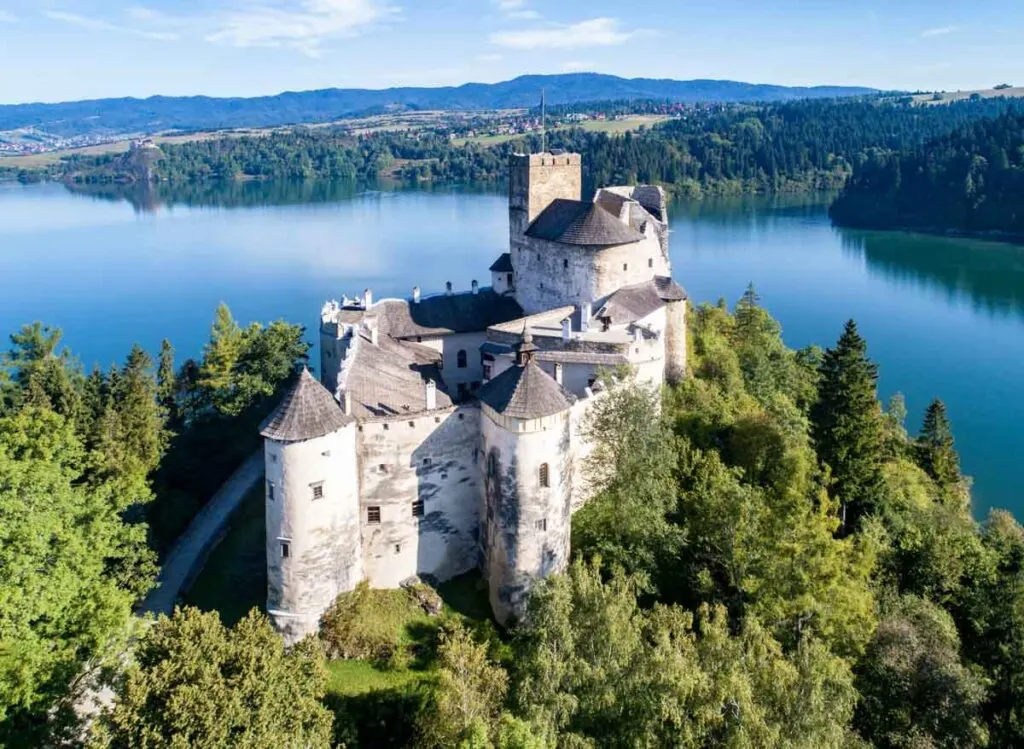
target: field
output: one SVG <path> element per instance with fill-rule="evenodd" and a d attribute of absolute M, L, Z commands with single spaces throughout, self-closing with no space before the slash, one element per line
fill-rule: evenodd
<path fill-rule="evenodd" d="M 913 97 L 916 102 L 927 104 L 941 104 L 968 99 L 974 95 L 978 95 L 984 98 L 991 98 L 1003 96 L 1008 97 L 1024 97 L 1024 86 L 1005 89 L 984 89 L 969 91 L 941 92 L 941 99 L 936 99 L 934 94 L 920 94 Z"/>
<path fill-rule="evenodd" d="M 75 155 L 88 156 L 123 153 L 127 152 L 133 139 L 126 139 L 86 147 L 14 156 L 0 156 L 0 167 L 21 168 L 39 168 L 58 163 L 64 157 Z M 250 130 L 238 130 L 234 131 L 217 131 L 182 134 L 168 134 L 152 136 L 148 139 L 157 144 L 171 144 L 225 137 L 239 137 L 245 135 L 256 135 L 270 131 Z"/>
<path fill-rule="evenodd" d="M 550 130 L 578 127 L 589 132 L 603 132 L 614 135 L 620 135 L 630 131 L 635 131 L 642 127 L 649 127 L 671 119 L 668 115 L 635 115 L 616 120 L 587 120 L 569 125 L 560 125 Z M 462 146 L 468 143 L 473 143 L 487 146 L 500 144 L 514 139 L 526 137 L 527 134 L 518 133 L 510 135 L 506 134 L 496 135 L 480 135 L 468 138 L 456 138 L 451 142 L 457 146 Z"/>

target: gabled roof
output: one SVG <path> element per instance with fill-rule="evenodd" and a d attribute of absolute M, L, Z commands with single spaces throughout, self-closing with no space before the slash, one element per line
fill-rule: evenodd
<path fill-rule="evenodd" d="M 513 268 L 511 260 L 511 253 L 507 252 L 499 256 L 497 260 L 490 266 L 489 270 L 493 272 L 512 272 Z"/>
<path fill-rule="evenodd" d="M 353 415 L 360 418 L 399 416 L 426 411 L 426 382 L 431 379 L 437 385 L 436 408 L 443 409 L 452 406 L 451 399 L 444 389 L 439 366 L 440 354 L 429 347 L 411 342 L 396 340 L 380 332 L 376 346 L 361 332 L 356 332 L 342 366 L 340 388 L 351 397 Z"/>
<path fill-rule="evenodd" d="M 513 365 L 485 384 L 478 393 L 479 399 L 497 412 L 513 418 L 524 419 L 535 419 L 553 415 L 568 409 L 575 402 L 576 398 L 533 362 L 529 362 L 522 366 Z"/>
<path fill-rule="evenodd" d="M 463 332 L 482 331 L 491 325 L 522 317 L 522 309 L 512 297 L 499 295 L 489 288 L 482 288 L 475 294 L 468 292 L 448 295 L 443 294 L 421 298 L 417 303 L 404 300 L 382 300 L 363 315 L 368 318 L 377 317 L 379 332 L 398 338 L 412 338 L 418 336 L 443 335 Z"/>
<path fill-rule="evenodd" d="M 594 316 L 600 318 L 609 318 L 611 325 L 624 325 L 641 319 L 649 315 L 669 302 L 682 300 L 686 298 L 685 292 L 679 284 L 669 277 L 657 276 L 653 280 L 620 288 L 610 295 Z"/>
<path fill-rule="evenodd" d="M 304 368 L 278 406 L 260 426 L 260 435 L 278 441 L 299 441 L 321 437 L 342 428 L 354 420 L 345 414 L 331 393 Z"/>
<path fill-rule="evenodd" d="M 627 225 L 596 203 L 564 199 L 556 199 L 533 221 L 526 231 L 526 235 L 538 239 L 565 244 L 587 246 L 610 246 L 628 244 L 644 240 L 644 235 Z"/>

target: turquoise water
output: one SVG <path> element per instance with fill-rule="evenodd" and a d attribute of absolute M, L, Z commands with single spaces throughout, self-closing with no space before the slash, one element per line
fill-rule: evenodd
<path fill-rule="evenodd" d="M 311 183 L 303 185 L 245 185 L 171 195 L 73 194 L 60 185 L 0 184 L 0 331 L 6 332 L 37 318 L 65 329 L 65 340 L 87 366 L 120 360 L 135 341 L 154 351 L 162 337 L 170 338 L 182 357 L 199 354 L 217 303 L 225 300 L 240 321 L 283 318 L 315 327 L 324 300 L 371 287 L 376 296 L 407 295 L 413 286 L 439 291 L 449 279 L 457 289 L 468 289 L 472 279 L 489 282 L 488 266 L 507 246 L 506 202 L 502 194 L 469 190 L 357 191 L 350 186 Z M 675 274 L 695 301 L 735 300 L 752 280 L 792 346 L 833 343 L 847 317 L 856 319 L 880 368 L 882 397 L 899 390 L 907 397 L 912 431 L 931 397 L 941 396 L 949 405 L 965 470 L 975 478 L 975 507 L 980 517 L 992 506 L 1008 507 L 1024 517 L 1024 495 L 1016 481 L 1017 464 L 1024 459 L 1024 387 L 1024 247 L 895 233 L 845 231 L 829 226 L 825 197 L 817 200 L 741 199 L 672 207 L 672 251 Z"/>

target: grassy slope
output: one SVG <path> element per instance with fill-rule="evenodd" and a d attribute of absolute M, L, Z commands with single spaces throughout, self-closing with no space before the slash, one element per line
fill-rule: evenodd
<path fill-rule="evenodd" d="M 266 596 L 265 527 L 262 483 L 247 496 L 222 541 L 214 550 L 182 602 L 206 611 L 217 610 L 226 625 L 233 625 L 253 607 L 264 609 Z M 376 626 L 400 632 L 400 641 L 419 654 L 406 666 L 389 670 L 362 660 L 335 660 L 328 664 L 329 677 L 328 694 L 338 697 L 358 696 L 377 691 L 399 689 L 420 682 L 429 682 L 433 676 L 433 650 L 439 619 L 431 618 L 410 604 L 408 595 L 403 590 L 379 591 L 374 616 L 380 619 Z M 491 614 L 486 592 L 478 574 L 471 573 L 441 585 L 439 592 L 444 600 L 446 613 L 465 617 L 472 626 L 491 620 Z"/>

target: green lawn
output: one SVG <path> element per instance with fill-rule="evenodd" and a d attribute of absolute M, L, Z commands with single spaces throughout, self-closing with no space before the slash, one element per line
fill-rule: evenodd
<path fill-rule="evenodd" d="M 245 499 L 231 523 L 226 535 L 210 555 L 189 591 L 183 598 L 183 603 L 208 611 L 218 611 L 224 624 L 232 626 L 253 608 L 265 609 L 267 584 L 266 571 L 264 499 L 263 482 L 258 482 Z"/>

